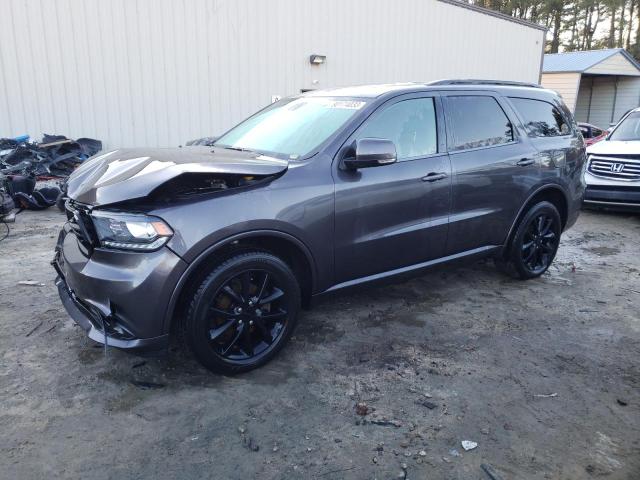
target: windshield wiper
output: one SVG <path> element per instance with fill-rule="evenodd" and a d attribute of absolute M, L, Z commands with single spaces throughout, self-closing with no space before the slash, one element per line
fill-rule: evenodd
<path fill-rule="evenodd" d="M 222 147 L 222 148 L 231 150 L 244 152 L 259 153 L 253 150 L 240 147 L 229 146 L 223 145 L 213 145 L 215 146 Z"/>

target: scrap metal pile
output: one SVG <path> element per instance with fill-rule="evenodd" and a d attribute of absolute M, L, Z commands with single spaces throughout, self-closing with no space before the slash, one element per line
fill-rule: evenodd
<path fill-rule="evenodd" d="M 64 201 L 64 181 L 76 167 L 102 149 L 102 141 L 88 138 L 73 140 L 61 135 L 51 135 L 45 134 L 40 142 L 31 141 L 28 135 L 15 138 L 0 138 L 0 223 L 12 222 L 15 217 L 14 208 L 38 210 L 50 207 L 58 201 Z M 58 186 L 43 184 L 36 188 L 37 180 L 57 180 Z"/>
<path fill-rule="evenodd" d="M 7 175 L 16 174 L 33 176 L 41 178 L 66 178 L 82 162 L 102 149 L 102 142 L 94 139 L 84 138 L 73 140 L 61 135 L 51 135 L 45 134 L 40 142 L 30 141 L 28 135 L 15 138 L 0 138 L 0 173 Z"/>

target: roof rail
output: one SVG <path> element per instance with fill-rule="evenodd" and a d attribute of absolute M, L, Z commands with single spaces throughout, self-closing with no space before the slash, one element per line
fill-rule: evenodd
<path fill-rule="evenodd" d="M 471 79 L 449 79 L 445 80 L 439 80 L 430 82 L 426 85 L 433 86 L 458 85 L 487 85 L 510 86 L 514 86 L 536 88 L 542 88 L 540 85 L 532 83 L 512 81 L 493 80 Z"/>

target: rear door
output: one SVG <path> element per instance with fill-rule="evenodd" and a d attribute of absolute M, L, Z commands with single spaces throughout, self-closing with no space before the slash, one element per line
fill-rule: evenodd
<path fill-rule="evenodd" d="M 443 96 L 447 121 L 447 139 L 453 174 L 452 201 L 447 250 L 449 255 L 491 246 L 498 246 L 504 242 L 513 221 L 531 189 L 539 181 L 540 171 L 536 151 L 524 134 L 518 120 L 509 104 L 498 95 L 490 92 L 466 92 L 449 92 Z"/>
<path fill-rule="evenodd" d="M 554 104 L 547 100 L 510 96 L 509 98 L 522 122 L 529 138 L 539 153 L 542 180 L 546 182 L 554 182 L 563 184 L 567 181 L 562 173 L 568 173 L 569 178 L 581 173 L 584 157 L 583 143 L 579 137 L 578 131 L 569 111 L 559 102 Z M 598 130 L 594 127 L 590 127 L 591 131 Z"/>
<path fill-rule="evenodd" d="M 335 262 L 336 284 L 414 264 L 443 256 L 446 245 L 447 226 L 450 203 L 450 166 L 445 147 L 445 135 L 440 97 L 435 94 L 411 94 L 397 97 L 380 106 L 354 133 L 345 143 L 334 163 L 335 195 Z M 394 141 L 398 162 L 383 166 L 347 171 L 340 168 L 341 159 L 351 154 L 350 149 L 354 141 L 363 138 L 382 138 Z"/>

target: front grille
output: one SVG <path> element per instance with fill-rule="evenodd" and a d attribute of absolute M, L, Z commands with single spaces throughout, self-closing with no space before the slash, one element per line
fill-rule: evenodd
<path fill-rule="evenodd" d="M 635 156 L 625 155 L 618 156 L 612 155 L 603 156 L 593 155 L 590 158 L 588 170 L 591 174 L 601 177 L 610 178 L 618 180 L 625 180 L 629 181 L 640 180 L 640 155 Z"/>
<path fill-rule="evenodd" d="M 65 211 L 70 227 L 84 246 L 91 249 L 95 244 L 94 240 L 93 227 L 89 214 L 89 208 L 85 205 L 69 200 L 67 200 L 65 207 Z"/>

